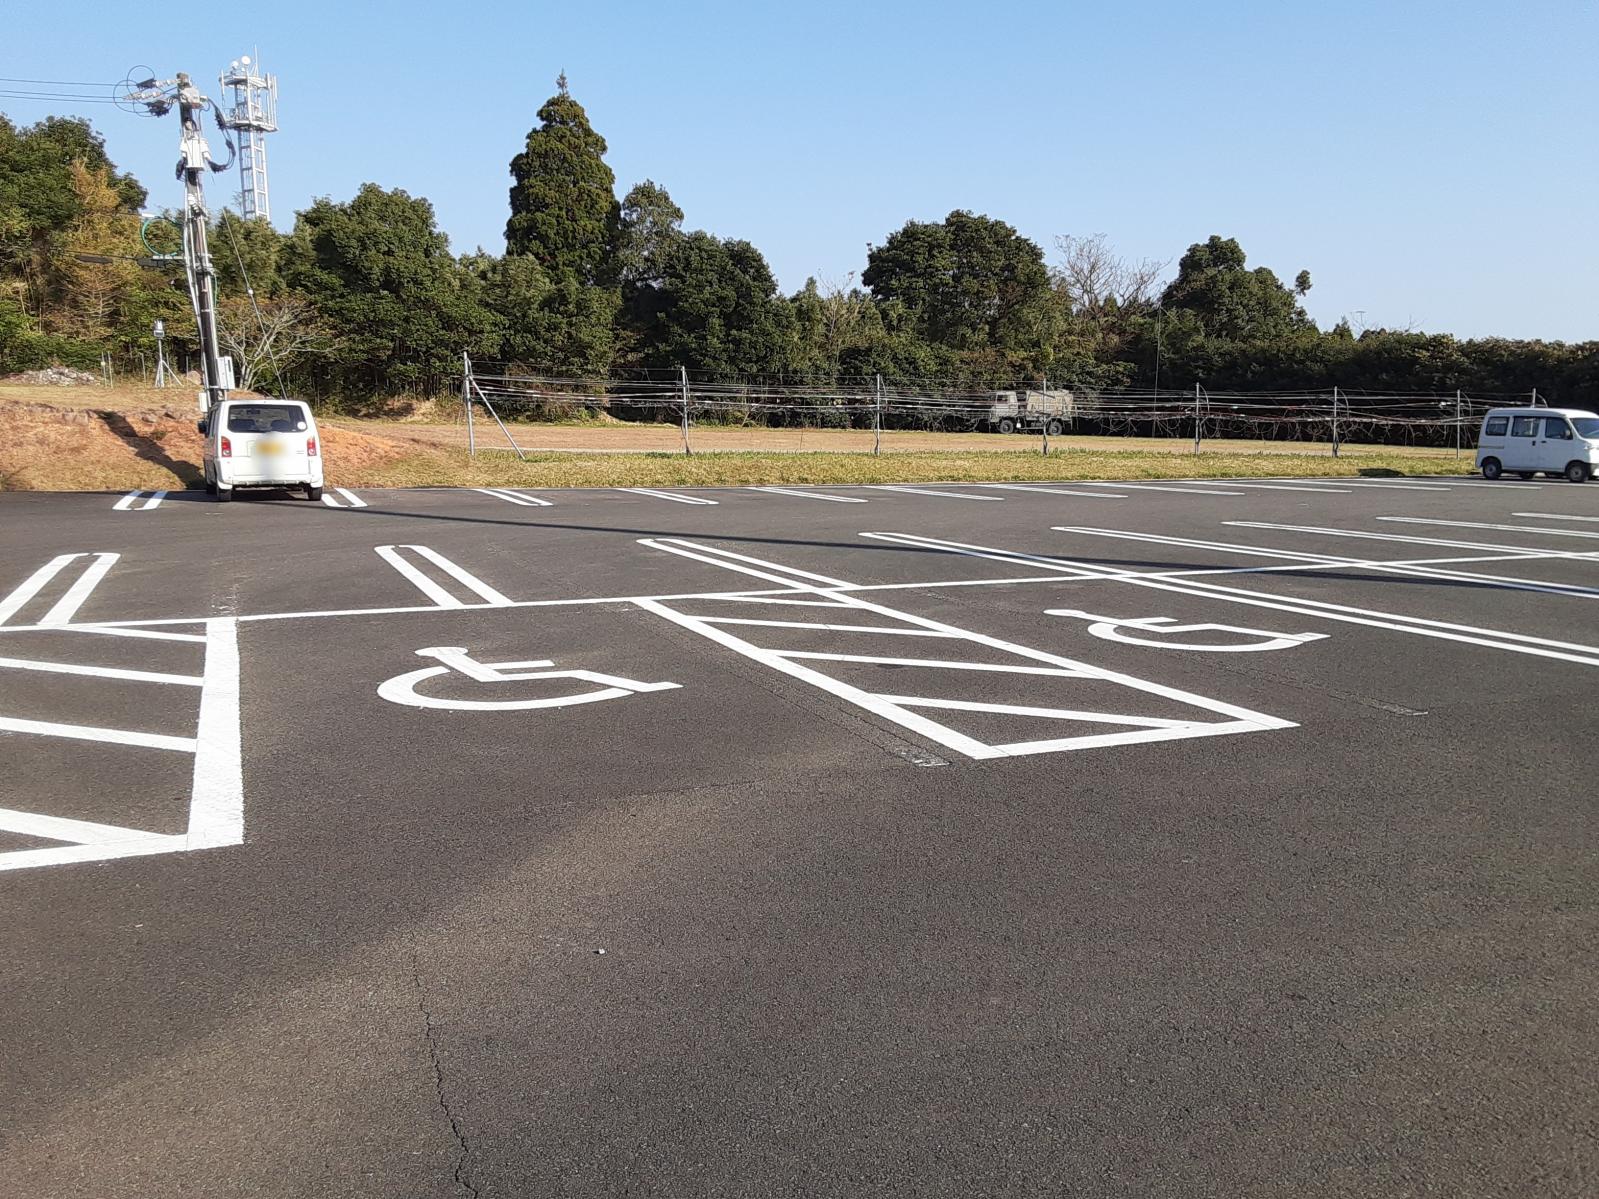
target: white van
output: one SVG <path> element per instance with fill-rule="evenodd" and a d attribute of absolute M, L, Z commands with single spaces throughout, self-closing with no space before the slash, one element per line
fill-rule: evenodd
<path fill-rule="evenodd" d="M 1599 415 L 1585 410 L 1541 407 L 1495 408 L 1484 416 L 1475 462 L 1485 479 L 1496 479 L 1508 470 L 1527 480 L 1542 472 L 1552 477 L 1559 475 L 1572 482 L 1586 482 L 1599 468 Z"/>
<path fill-rule="evenodd" d="M 214 407 L 197 425 L 204 438 L 203 465 L 206 491 L 221 501 L 231 500 L 236 487 L 302 488 L 310 500 L 321 499 L 324 479 L 318 428 L 308 405 L 298 400 L 230 399 Z"/>

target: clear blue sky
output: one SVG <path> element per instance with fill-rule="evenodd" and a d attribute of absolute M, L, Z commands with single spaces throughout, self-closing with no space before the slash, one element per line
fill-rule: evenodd
<path fill-rule="evenodd" d="M 1588 0 L 1299 3 L 1159 0 L 1136 4 L 883 2 L 731 3 L 332 2 L 200 7 L 192 16 L 104 0 L 19 3 L 6 12 L 0 75 L 53 80 L 117 80 L 135 63 L 211 81 L 232 57 L 255 50 L 281 80 L 280 133 L 269 139 L 275 222 L 283 228 L 314 195 L 345 199 L 365 180 L 429 197 L 456 250 L 503 249 L 508 166 L 561 68 L 608 144 L 619 195 L 646 176 L 667 187 L 694 227 L 756 243 L 788 291 L 811 275 L 839 283 L 864 267 L 866 249 L 903 223 L 967 207 L 1011 222 L 1053 256 L 1054 235 L 1104 233 L 1124 255 L 1172 260 L 1211 232 L 1238 237 L 1251 259 L 1287 279 L 1307 267 L 1316 282 L 1307 306 L 1324 328 L 1346 314 L 1359 325 L 1572 340 L 1599 338 L 1599 153 L 1599 8 Z M 85 105 L 119 165 L 137 173 L 158 205 L 174 202 L 175 121 L 134 118 L 106 105 Z M 70 106 L 0 99 L 0 110 L 24 122 Z"/>

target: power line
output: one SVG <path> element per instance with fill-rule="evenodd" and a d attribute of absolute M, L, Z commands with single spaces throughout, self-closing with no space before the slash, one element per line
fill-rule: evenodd
<path fill-rule="evenodd" d="M 116 104 L 117 100 L 110 98 L 99 98 L 87 96 L 60 94 L 15 90 L 0 90 L 0 98 L 71 104 L 81 103 L 102 104 Z"/>
<path fill-rule="evenodd" d="M 0 77 L 0 83 L 12 83 L 76 87 L 113 88 L 120 85 L 115 82 L 98 82 L 28 79 L 9 77 Z"/>

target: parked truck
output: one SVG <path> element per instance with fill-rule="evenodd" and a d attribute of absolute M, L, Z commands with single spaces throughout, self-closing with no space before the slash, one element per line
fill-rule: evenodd
<path fill-rule="evenodd" d="M 979 424 L 988 431 L 1002 433 L 1027 432 L 1057 436 L 1063 433 L 1076 414 L 1075 396 L 1070 390 L 996 391 L 991 408 Z"/>

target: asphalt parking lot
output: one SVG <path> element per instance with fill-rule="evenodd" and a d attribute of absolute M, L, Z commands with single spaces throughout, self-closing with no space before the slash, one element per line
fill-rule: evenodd
<path fill-rule="evenodd" d="M 191 494 L 0 494 L 0 931 L 4 1190 L 13 1194 L 495 1196 L 618 1195 L 1592 1195 L 1599 1186 L 1599 825 L 1593 692 L 1599 668 L 1599 485 L 1387 478 L 1352 480 L 562 491 L 328 491 L 325 504 L 264 494 L 224 506 Z"/>

